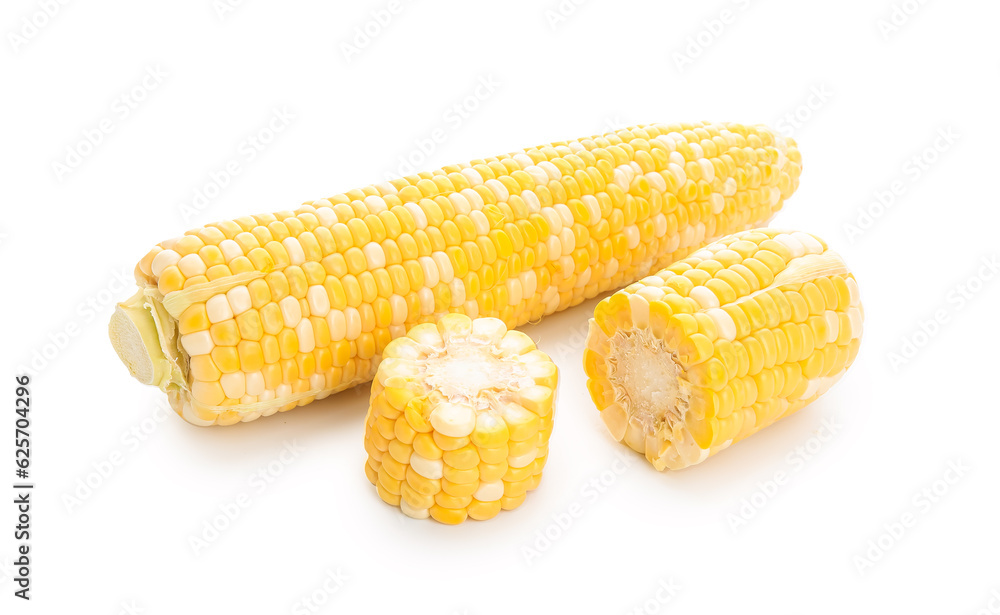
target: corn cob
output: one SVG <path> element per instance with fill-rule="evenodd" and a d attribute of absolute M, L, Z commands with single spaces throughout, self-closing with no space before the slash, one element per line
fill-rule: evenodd
<path fill-rule="evenodd" d="M 538 485 L 548 452 L 557 369 L 546 354 L 536 349 L 530 337 L 518 331 L 508 331 L 503 322 L 495 318 L 472 319 L 460 314 L 448 314 L 434 324 L 420 324 L 387 345 L 373 382 L 365 432 L 365 447 L 369 456 L 364 470 L 382 499 L 415 519 L 430 517 L 445 524 L 458 524 L 469 518 L 484 520 L 521 505 L 527 492 Z"/>
<path fill-rule="evenodd" d="M 197 425 L 231 424 L 290 409 L 371 379 L 385 346 L 417 324 L 434 321 L 449 312 L 498 317 L 511 328 L 632 282 L 688 254 L 717 237 L 766 222 L 797 187 L 801 166 L 796 145 L 764 127 L 702 123 L 643 126 L 574 141 L 555 143 L 370 186 L 306 204 L 296 210 L 213 223 L 159 244 L 140 261 L 135 272 L 140 291 L 118 308 L 109 327 L 113 343 L 134 376 L 167 392 L 174 410 Z"/>
<path fill-rule="evenodd" d="M 590 393 L 613 437 L 644 455 L 658 469 L 680 469 L 694 464 L 790 414 L 819 397 L 842 376 L 855 359 L 861 341 L 863 314 L 856 282 L 840 257 L 812 234 L 757 229 L 731 235 L 600 301 L 591 320 L 584 359 Z"/>

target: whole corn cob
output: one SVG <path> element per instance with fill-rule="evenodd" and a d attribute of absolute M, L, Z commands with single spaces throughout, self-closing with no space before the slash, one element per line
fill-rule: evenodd
<path fill-rule="evenodd" d="M 136 378 L 164 389 L 177 413 L 196 425 L 231 424 L 290 409 L 371 379 L 386 345 L 417 324 L 433 321 L 448 312 L 497 317 L 513 327 L 629 283 L 687 255 L 714 238 L 768 221 L 797 187 L 801 161 L 794 143 L 761 126 L 698 123 L 642 126 L 594 137 L 551 144 L 381 183 L 306 204 L 296 210 L 213 223 L 157 245 L 136 267 L 138 293 L 118 307 L 109 329 L 118 354 Z"/>
<path fill-rule="evenodd" d="M 458 524 L 470 517 L 481 521 L 521 505 L 527 492 L 538 485 L 548 452 L 557 369 L 546 354 L 536 349 L 530 337 L 518 331 L 508 331 L 503 322 L 494 318 L 471 319 L 462 314 L 448 314 L 434 324 L 420 324 L 387 345 L 372 386 L 370 407 L 366 418 L 365 447 L 369 456 L 364 470 L 381 498 L 413 518 L 431 518 L 446 524 Z"/>
<path fill-rule="evenodd" d="M 819 397 L 845 373 L 857 354 L 862 332 L 863 312 L 855 280 L 840 257 L 813 235 L 769 229 L 757 229 L 731 235 L 604 299 L 598 305 L 591 323 L 584 358 L 590 393 L 612 435 L 646 457 L 658 470 L 688 467 L 792 413 Z"/>

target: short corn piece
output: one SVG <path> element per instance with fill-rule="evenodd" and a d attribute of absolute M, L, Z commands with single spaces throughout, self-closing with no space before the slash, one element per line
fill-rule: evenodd
<path fill-rule="evenodd" d="M 558 375 L 556 366 L 524 333 L 508 330 L 502 321 L 494 318 L 470 319 L 462 314 L 449 314 L 435 324 L 420 324 L 387 346 L 373 382 L 364 440 L 369 457 L 364 470 L 381 498 L 414 519 L 432 518 L 446 524 L 458 524 L 470 517 L 480 521 L 517 507 L 540 481 L 551 435 L 553 403 Z"/>
<path fill-rule="evenodd" d="M 550 144 L 365 187 L 303 205 L 299 209 L 210 224 L 159 244 L 140 261 L 135 272 L 140 291 L 118 308 L 109 327 L 113 343 L 134 376 L 167 392 L 174 410 L 197 425 L 227 425 L 290 409 L 371 379 L 386 345 L 420 323 L 433 322 L 448 312 L 497 317 L 511 328 L 637 280 L 723 235 L 762 224 L 778 211 L 799 184 L 800 158 L 795 143 L 762 126 L 700 123 L 642 126 L 590 138 Z"/>
<path fill-rule="evenodd" d="M 812 234 L 758 229 L 731 235 L 600 301 L 590 325 L 584 359 L 590 393 L 613 437 L 644 455 L 658 469 L 680 469 L 694 464 L 790 414 L 819 397 L 842 376 L 856 358 L 862 333 L 863 312 L 855 279 L 839 256 Z"/>

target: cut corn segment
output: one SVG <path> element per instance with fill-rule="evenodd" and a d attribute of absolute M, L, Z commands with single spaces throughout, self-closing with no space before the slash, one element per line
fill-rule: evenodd
<path fill-rule="evenodd" d="M 731 235 L 600 301 L 591 320 L 584 359 L 590 393 L 613 437 L 644 455 L 659 470 L 691 466 L 807 405 L 828 390 L 852 364 L 859 349 L 864 314 L 855 280 L 840 257 L 814 235 L 763 228 Z"/>
<path fill-rule="evenodd" d="M 493 318 L 471 319 L 462 314 L 449 314 L 434 324 L 420 324 L 387 346 L 373 382 L 365 432 L 366 474 L 379 493 L 401 494 L 400 502 L 382 498 L 415 519 L 431 518 L 444 524 L 458 524 L 470 517 L 479 520 L 491 518 L 502 508 L 513 509 L 524 499 L 516 499 L 503 506 L 505 495 L 521 495 L 537 486 L 546 459 L 557 376 L 556 366 L 523 333 L 508 330 L 501 320 Z"/>
<path fill-rule="evenodd" d="M 801 158 L 794 142 L 761 125 L 695 123 L 639 126 L 594 137 L 549 144 L 376 184 L 305 204 L 300 209 L 213 223 L 157 245 L 135 268 L 139 291 L 115 312 L 110 333 L 117 351 L 134 376 L 167 392 L 173 407 L 187 420 L 198 425 L 231 424 L 286 410 L 372 379 L 387 344 L 419 324 L 433 322 L 450 312 L 496 317 L 512 328 L 640 279 L 721 236 L 765 223 L 798 186 Z"/>

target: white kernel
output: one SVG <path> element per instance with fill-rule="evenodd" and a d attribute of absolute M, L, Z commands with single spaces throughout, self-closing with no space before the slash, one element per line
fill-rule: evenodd
<path fill-rule="evenodd" d="M 459 192 L 452 192 L 447 197 L 454 208 L 457 214 L 467 214 L 471 211 L 471 207 L 467 199 Z"/>
<path fill-rule="evenodd" d="M 536 165 L 531 165 L 523 170 L 530 175 L 536 186 L 546 186 L 549 180 L 548 175 L 541 167 Z"/>
<path fill-rule="evenodd" d="M 425 508 L 414 508 L 407 502 L 405 498 L 400 498 L 400 510 L 408 517 L 416 519 L 425 519 L 429 517 L 429 509 Z"/>
<path fill-rule="evenodd" d="M 696 160 L 704 158 L 704 152 L 702 148 L 699 143 L 695 142 L 688 143 L 692 150 Z"/>
<path fill-rule="evenodd" d="M 246 286 L 238 286 L 229 290 L 226 294 L 227 300 L 234 315 L 237 316 L 249 310 L 252 306 L 252 299 Z"/>
<path fill-rule="evenodd" d="M 348 307 L 344 309 L 345 323 L 345 338 L 349 340 L 357 339 L 362 334 L 362 320 L 359 312 L 356 308 Z"/>
<path fill-rule="evenodd" d="M 223 374 L 219 381 L 227 397 L 233 399 L 238 399 L 246 394 L 245 384 L 245 376 L 243 372 L 238 371 L 231 373 Z"/>
<path fill-rule="evenodd" d="M 386 181 L 373 185 L 379 190 L 381 194 L 386 195 L 390 195 L 397 194 L 398 190 L 390 182 Z"/>
<path fill-rule="evenodd" d="M 549 260 L 554 260 L 562 255 L 562 246 L 558 234 L 552 233 L 546 241 L 546 249 L 548 254 Z"/>
<path fill-rule="evenodd" d="M 616 168 L 612 174 L 612 182 L 622 190 L 626 192 L 629 190 L 628 176 L 619 168 Z"/>
<path fill-rule="evenodd" d="M 702 171 L 703 179 L 708 182 L 712 182 L 715 178 L 715 169 L 711 161 L 701 156 L 699 156 L 698 164 Z M 701 149 L 699 145 L 699 150 Z"/>
<path fill-rule="evenodd" d="M 454 277 L 449 286 L 451 290 L 451 307 L 457 307 L 466 301 L 466 295 L 465 286 L 462 280 Z"/>
<path fill-rule="evenodd" d="M 634 294 L 641 296 L 649 303 L 662 299 L 666 294 L 660 287 L 654 286 L 644 286 Z M 648 313 L 648 306 L 647 311 Z"/>
<path fill-rule="evenodd" d="M 177 265 L 183 275 L 188 278 L 204 274 L 207 269 L 205 264 L 199 255 L 195 254 L 189 254 L 180 258 Z"/>
<path fill-rule="evenodd" d="M 563 228 L 559 235 L 560 243 L 562 247 L 562 255 L 570 255 L 576 248 L 576 237 L 571 228 Z"/>
<path fill-rule="evenodd" d="M 712 214 L 718 214 L 722 212 L 725 206 L 725 201 L 724 197 L 720 194 L 716 193 L 712 193 L 709 198 L 709 202 L 711 207 Z"/>
<path fill-rule="evenodd" d="M 557 180 L 561 178 L 561 173 L 558 168 L 552 163 L 546 160 L 539 163 L 538 166 L 545 171 L 549 180 Z"/>
<path fill-rule="evenodd" d="M 475 499 L 481 502 L 488 502 L 500 500 L 504 492 L 503 480 L 498 480 L 493 482 L 480 482 L 479 486 L 473 495 Z"/>
<path fill-rule="evenodd" d="M 685 158 L 680 153 L 675 151 L 671 153 L 668 157 L 668 163 L 680 166 L 682 168 L 685 166 L 686 162 Z"/>
<path fill-rule="evenodd" d="M 514 306 L 518 305 L 522 300 L 522 289 L 518 278 L 509 278 L 505 283 L 508 293 L 508 301 L 509 305 Z"/>
<path fill-rule="evenodd" d="M 530 451 L 518 456 L 508 457 L 507 461 L 509 468 L 520 468 L 528 466 L 535 460 L 537 453 L 537 447 L 533 447 Z"/>
<path fill-rule="evenodd" d="M 682 166 L 675 163 L 671 163 L 667 165 L 667 170 L 674 176 L 678 183 L 678 186 L 682 186 L 687 182 L 687 177 L 685 172 Z"/>
<path fill-rule="evenodd" d="M 718 331 L 719 337 L 726 340 L 733 341 L 736 339 L 737 329 L 736 325 L 732 318 L 726 311 L 719 308 L 712 308 L 705 312 L 714 322 Z"/>
<path fill-rule="evenodd" d="M 845 281 L 849 291 L 849 295 L 850 299 L 849 304 L 852 306 L 856 306 L 860 304 L 860 298 L 859 289 L 855 279 L 852 277 L 848 277 Z"/>
<path fill-rule="evenodd" d="M 278 303 L 282 316 L 285 327 L 293 328 L 296 327 L 302 318 L 301 307 L 298 299 L 292 296 L 286 296 Z"/>
<path fill-rule="evenodd" d="M 363 246 L 362 251 L 366 259 L 369 270 L 374 269 L 380 269 L 385 267 L 386 263 L 385 253 L 381 245 L 377 242 L 372 241 Z"/>
<path fill-rule="evenodd" d="M 180 256 L 177 252 L 167 249 L 159 251 L 151 262 L 151 272 L 154 277 L 159 277 L 163 270 L 167 267 L 178 263 Z"/>
<path fill-rule="evenodd" d="M 572 227 L 575 221 L 572 213 L 568 206 L 562 203 L 558 203 L 551 206 L 559 215 L 562 221 L 563 227 Z"/>
<path fill-rule="evenodd" d="M 470 188 L 464 188 L 461 192 L 468 202 L 473 210 L 481 210 L 485 204 L 478 192 Z"/>
<path fill-rule="evenodd" d="M 388 209 L 388 206 L 382 197 L 377 195 L 368 195 L 362 200 L 372 214 L 377 214 Z"/>
<path fill-rule="evenodd" d="M 236 258 L 244 255 L 241 247 L 234 241 L 230 239 L 225 239 L 219 243 L 218 247 L 222 253 L 224 258 L 227 263 Z"/>
<path fill-rule="evenodd" d="M 280 400 L 291 396 L 293 392 L 291 387 L 288 383 L 283 383 L 278 386 L 275 390 L 275 398 Z"/>
<path fill-rule="evenodd" d="M 450 283 L 454 276 L 454 270 L 450 259 L 445 252 L 437 251 L 431 254 L 431 257 L 437 266 L 438 271 L 441 283 Z"/>
<path fill-rule="evenodd" d="M 315 391 L 321 390 L 325 388 L 325 378 L 323 374 L 316 372 L 309 378 L 310 386 L 310 390 Z"/>
<path fill-rule="evenodd" d="M 797 239 L 786 233 L 782 233 L 775 236 L 774 240 L 780 243 L 789 249 L 793 258 L 797 258 L 803 256 L 806 252 L 804 245 Z"/>
<path fill-rule="evenodd" d="M 653 217 L 652 221 L 654 226 L 654 236 L 659 238 L 665 235 L 667 230 L 667 223 L 665 214 L 660 213 Z"/>
<path fill-rule="evenodd" d="M 828 329 L 827 328 L 828 333 L 826 343 L 831 343 L 835 342 L 839 335 L 839 329 L 840 321 L 838 313 L 833 310 L 826 310 L 824 314 Z"/>
<path fill-rule="evenodd" d="M 718 297 L 709 288 L 702 286 L 696 286 L 690 291 L 689 296 L 696 301 L 703 309 L 714 308 L 718 308 L 720 304 Z"/>
<path fill-rule="evenodd" d="M 790 235 L 800 241 L 805 248 L 807 254 L 822 254 L 824 250 L 822 244 L 811 235 L 807 233 L 799 232 L 795 232 Z"/>
<path fill-rule="evenodd" d="M 641 237 L 641 235 L 637 225 L 633 224 L 623 229 L 622 232 L 627 242 L 627 248 L 630 250 L 635 249 L 639 244 Z"/>
<path fill-rule="evenodd" d="M 649 305 L 646 299 L 642 296 L 638 294 L 627 294 L 633 326 L 637 329 L 645 329 L 649 323 Z"/>
<path fill-rule="evenodd" d="M 325 287 L 318 285 L 313 285 L 308 288 L 306 297 L 309 308 L 310 314 L 319 317 L 326 317 L 331 308 L 328 294 Z"/>
<path fill-rule="evenodd" d="M 537 195 L 531 190 L 523 190 L 520 194 L 530 213 L 536 213 L 540 211 L 541 205 Z"/>
<path fill-rule="evenodd" d="M 585 223 L 588 227 L 596 224 L 602 219 L 600 206 L 598 201 L 594 195 L 582 195 L 581 200 L 588 212 L 589 218 Z"/>
<path fill-rule="evenodd" d="M 428 479 L 435 480 L 443 478 L 443 461 L 440 459 L 428 459 L 416 453 L 412 453 L 410 457 L 409 465 L 416 473 Z"/>
<path fill-rule="evenodd" d="M 472 222 L 473 222 L 477 235 L 487 235 L 491 230 L 489 218 L 481 210 L 477 210 L 470 212 L 469 217 Z"/>
<path fill-rule="evenodd" d="M 304 252 L 297 237 L 286 237 L 281 243 L 288 255 L 290 263 L 293 265 L 299 265 L 305 262 L 305 257 Z"/>
<path fill-rule="evenodd" d="M 404 208 L 410 213 L 414 220 L 415 226 L 418 229 L 423 229 L 427 227 L 428 223 L 425 213 L 419 206 L 414 203 L 405 203 Z"/>
<path fill-rule="evenodd" d="M 535 296 L 537 288 L 537 277 L 534 271 L 535 270 L 523 271 L 519 276 L 524 297 L 530 298 Z"/>
<path fill-rule="evenodd" d="M 400 294 L 393 294 L 388 299 L 392 315 L 390 325 L 404 325 L 407 319 L 408 311 L 408 307 L 405 299 Z"/>
<path fill-rule="evenodd" d="M 181 344 L 185 351 L 191 356 L 203 355 L 211 352 L 215 346 L 209 331 L 207 330 L 186 334 L 181 336 Z"/>
<path fill-rule="evenodd" d="M 331 342 L 336 342 L 345 339 L 346 333 L 346 323 L 345 312 L 340 310 L 330 310 L 326 317 L 327 322 L 330 332 Z"/>
<path fill-rule="evenodd" d="M 210 322 L 214 324 L 228 319 L 233 318 L 233 312 L 225 294 L 220 294 L 212 297 L 206 301 L 206 311 Z"/>
<path fill-rule="evenodd" d="M 435 302 L 433 293 L 430 288 L 424 287 L 419 290 L 417 294 L 419 301 L 420 301 L 421 315 L 428 315 L 434 312 Z"/>
<path fill-rule="evenodd" d="M 734 178 L 727 178 L 723 185 L 723 189 L 722 193 L 724 197 L 732 196 L 736 194 L 738 185 Z"/>
<path fill-rule="evenodd" d="M 298 339 L 299 351 L 305 353 L 312 352 L 315 348 L 315 338 L 312 323 L 308 318 L 303 318 L 295 327 L 296 335 Z"/>
<path fill-rule="evenodd" d="M 534 164 L 532 159 L 524 153 L 517 153 L 512 156 L 514 161 L 518 163 L 522 170 Z"/>
<path fill-rule="evenodd" d="M 505 203 L 509 198 L 509 192 L 501 182 L 495 179 L 489 179 L 484 182 L 485 186 L 492 191 L 498 203 Z"/>
<path fill-rule="evenodd" d="M 437 432 L 445 436 L 459 438 L 469 436 L 475 428 L 476 422 L 476 412 L 472 407 L 464 404 L 448 403 L 443 403 L 434 408 L 429 417 L 431 425 Z"/>
<path fill-rule="evenodd" d="M 469 182 L 471 186 L 481 185 L 483 181 L 482 177 L 479 172 L 472 168 L 466 168 L 461 170 L 461 174 L 466 177 Z"/>
<path fill-rule="evenodd" d="M 434 260 L 429 256 L 419 256 L 417 261 L 421 268 L 423 275 L 425 287 L 430 288 L 434 287 L 439 283 L 440 279 L 437 266 Z"/>
<path fill-rule="evenodd" d="M 265 390 L 265 381 L 261 371 L 257 371 L 246 374 L 246 395 L 260 396 Z"/>
<path fill-rule="evenodd" d="M 549 232 L 554 235 L 558 235 L 562 228 L 562 219 L 557 211 L 551 207 L 543 207 L 539 212 L 545 220 L 545 221 L 549 226 Z"/>
<path fill-rule="evenodd" d="M 665 181 L 660 173 L 654 171 L 645 174 L 644 176 L 647 180 L 654 191 L 662 193 L 666 191 L 667 187 Z"/>

